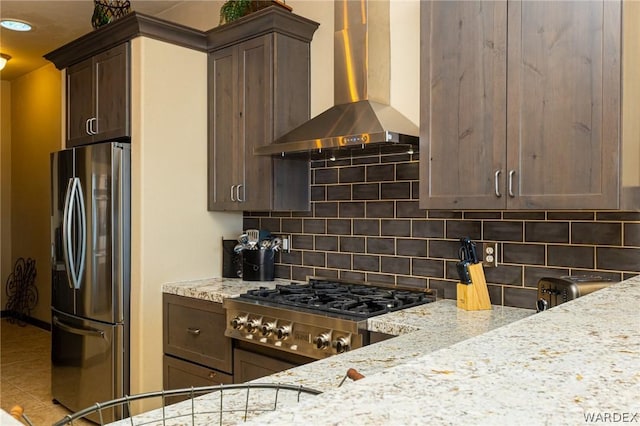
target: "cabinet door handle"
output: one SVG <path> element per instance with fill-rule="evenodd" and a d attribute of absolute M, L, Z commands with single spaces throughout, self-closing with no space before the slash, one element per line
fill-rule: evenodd
<path fill-rule="evenodd" d="M 496 197 L 500 198 L 503 195 L 500 193 L 499 186 L 499 177 L 501 173 L 501 170 L 497 170 L 494 174 L 495 193 Z"/>
<path fill-rule="evenodd" d="M 192 335 L 196 336 L 200 334 L 200 329 L 198 328 L 193 328 L 189 327 L 188 329 L 187 327 L 187 332 Z"/>
<path fill-rule="evenodd" d="M 508 176 L 508 193 L 510 197 L 515 197 L 515 195 L 513 191 L 513 178 L 516 172 L 515 170 L 510 170 Z"/>
<path fill-rule="evenodd" d="M 85 129 L 87 134 L 92 135 L 96 135 L 97 133 L 96 129 L 95 128 L 94 123 L 97 123 L 97 118 L 94 117 L 89 119 L 85 122 Z"/>
<path fill-rule="evenodd" d="M 235 196 L 234 187 L 235 189 L 236 185 L 231 185 L 230 189 L 230 193 L 231 201 L 234 202 L 236 201 Z"/>
<path fill-rule="evenodd" d="M 245 202 L 244 197 L 241 198 L 240 193 L 240 189 L 244 187 L 244 185 L 242 184 L 238 184 L 237 187 L 237 197 L 236 197 L 238 202 Z"/>
<path fill-rule="evenodd" d="M 208 378 L 211 379 L 215 379 L 217 375 L 215 372 L 211 371 L 210 371 L 208 375 Z"/>

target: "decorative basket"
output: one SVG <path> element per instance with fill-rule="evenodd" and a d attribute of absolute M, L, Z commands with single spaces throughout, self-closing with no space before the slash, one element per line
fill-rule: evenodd
<path fill-rule="evenodd" d="M 94 10 L 91 22 L 94 29 L 98 29 L 100 27 L 116 20 L 124 16 L 130 12 L 130 0 L 94 0 Z"/>

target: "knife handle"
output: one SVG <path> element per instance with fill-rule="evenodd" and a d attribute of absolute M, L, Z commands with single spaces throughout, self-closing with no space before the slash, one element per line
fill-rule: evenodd
<path fill-rule="evenodd" d="M 470 261 L 474 264 L 479 262 L 478 257 L 476 249 L 476 245 L 475 243 L 470 241 L 469 244 Z"/>

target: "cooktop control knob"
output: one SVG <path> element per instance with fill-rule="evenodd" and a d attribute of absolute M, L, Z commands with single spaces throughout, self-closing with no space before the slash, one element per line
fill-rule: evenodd
<path fill-rule="evenodd" d="M 351 344 L 350 342 L 350 338 L 347 336 L 337 338 L 333 343 L 334 348 L 335 347 L 337 353 L 342 353 L 350 349 Z"/>
<path fill-rule="evenodd" d="M 261 334 L 266 337 L 270 335 L 274 332 L 276 324 L 275 321 L 270 321 L 262 324 L 261 329 Z"/>
<path fill-rule="evenodd" d="M 278 340 L 283 340 L 285 339 L 290 335 L 291 331 L 291 325 L 280 325 L 276 330 L 276 335 Z"/>
<path fill-rule="evenodd" d="M 319 335 L 315 338 L 314 337 L 314 342 L 315 344 L 317 349 L 324 349 L 329 346 L 331 340 L 331 336 L 330 332 L 326 332 Z"/>
<path fill-rule="evenodd" d="M 260 329 L 262 323 L 261 318 L 252 318 L 254 319 L 250 319 L 247 323 L 246 328 L 249 333 L 252 333 Z"/>
<path fill-rule="evenodd" d="M 232 319 L 230 323 L 233 329 L 239 329 L 243 328 L 246 323 L 247 319 L 247 315 L 238 315 Z"/>

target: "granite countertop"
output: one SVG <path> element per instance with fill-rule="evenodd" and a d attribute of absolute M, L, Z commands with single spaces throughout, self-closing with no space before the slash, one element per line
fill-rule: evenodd
<path fill-rule="evenodd" d="M 275 288 L 276 284 L 289 284 L 292 280 L 277 279 L 273 281 L 247 281 L 237 278 L 210 278 L 206 279 L 167 283 L 163 284 L 162 291 L 165 293 L 222 303 L 225 298 L 236 297 L 250 290 L 262 287 Z"/>
<path fill-rule="evenodd" d="M 577 424 L 613 421 L 640 421 L 640 317 L 638 310 L 640 299 L 640 275 L 615 285 L 434 352 L 408 357 L 406 361 L 374 374 L 365 374 L 365 378 L 356 382 L 347 381 L 341 388 L 328 391 L 294 407 L 287 407 L 251 420 L 249 424 L 329 424 L 404 425 L 417 424 L 518 425 Z M 390 340 L 394 343 L 402 339 L 425 338 L 429 331 L 425 329 Z M 364 349 L 372 350 L 375 345 Z"/>
<path fill-rule="evenodd" d="M 534 315 L 532 310 L 493 306 L 493 310 L 469 312 L 457 308 L 455 301 L 445 300 L 373 318 L 368 321 L 369 330 L 399 335 L 398 337 L 259 379 L 254 382 L 289 383 L 303 385 L 322 391 L 322 395 L 306 397 L 296 406 L 282 406 L 275 412 L 248 419 L 252 424 L 364 424 L 368 425 L 409 424 L 576 424 L 599 420 L 640 416 L 640 404 L 636 396 L 640 393 L 640 317 L 637 310 L 640 297 L 640 276 Z M 165 285 L 162 291 L 213 300 L 241 293 L 237 287 L 252 288 L 266 284 L 219 279 Z M 348 368 L 355 368 L 366 377 L 358 382 L 347 380 L 338 388 Z M 216 404 L 216 395 L 198 397 L 199 402 L 209 406 Z M 184 402 L 167 408 L 167 412 L 178 412 L 185 409 Z M 204 416 L 195 424 L 211 424 L 211 418 Z"/>
<path fill-rule="evenodd" d="M 372 345 L 321 360 L 256 380 L 253 383 L 280 383 L 300 385 L 324 392 L 336 390 L 349 368 L 354 368 L 366 376 L 370 376 L 424 355 L 493 329 L 532 315 L 534 310 L 495 306 L 490 310 L 469 312 L 457 308 L 455 300 L 439 300 L 439 301 L 368 319 L 368 330 L 399 336 Z M 226 298 L 235 296 L 258 287 L 273 287 L 277 284 L 288 284 L 289 280 L 278 280 L 271 282 L 252 282 L 229 278 L 215 278 L 185 282 L 163 284 L 163 292 L 217 302 L 221 302 Z M 188 402 L 174 405 L 167 409 L 166 417 L 190 410 Z M 211 407 L 216 407 L 218 393 L 197 398 L 198 403 Z M 216 414 L 201 416 L 198 424 L 218 423 Z M 141 421 L 161 417 L 161 413 L 155 411 L 135 417 Z M 236 395 L 244 402 L 244 395 L 240 392 L 230 392 L 225 395 L 225 401 L 232 401 Z M 225 413 L 225 424 L 232 424 L 238 419 Z M 272 395 L 266 395 L 258 400 L 268 401 Z"/>

